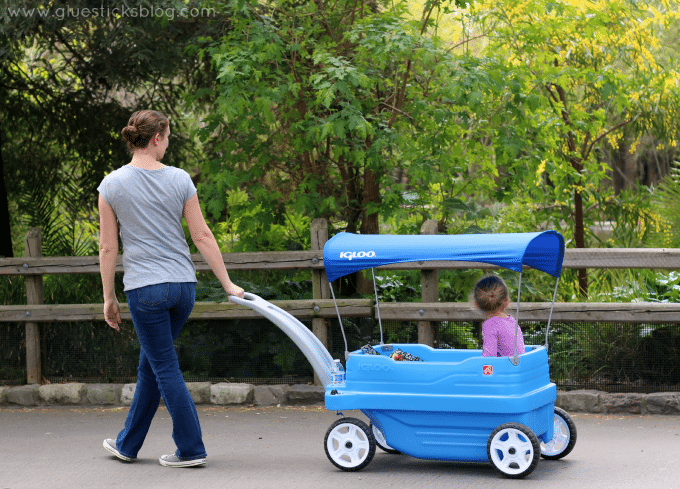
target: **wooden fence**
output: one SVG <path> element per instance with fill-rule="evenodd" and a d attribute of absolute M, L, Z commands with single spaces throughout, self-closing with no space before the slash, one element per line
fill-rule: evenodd
<path fill-rule="evenodd" d="M 39 383 L 41 379 L 40 350 L 40 324 L 55 322 L 104 321 L 102 304 L 44 305 L 42 275 L 55 274 L 99 274 L 99 257 L 42 257 L 40 228 L 32 228 L 26 235 L 26 257 L 0 259 L 0 275 L 26 275 L 27 304 L 19 306 L 0 306 L 0 322 L 25 323 L 26 341 L 27 383 Z M 328 238 L 326 220 L 317 219 L 311 224 L 312 251 L 225 253 L 223 257 L 227 270 L 310 270 L 313 283 L 313 300 L 272 301 L 278 306 L 300 319 L 312 319 L 313 333 L 328 346 L 327 320 L 337 317 L 324 270 L 323 247 Z M 380 303 L 380 315 L 383 320 L 418 321 L 418 343 L 432 345 L 434 337 L 432 323 L 436 321 L 480 321 L 482 315 L 467 303 L 438 303 L 438 269 L 490 269 L 499 268 L 485 263 L 470 262 L 429 261 L 386 265 L 377 270 L 420 270 L 422 275 L 421 303 Z M 680 304 L 662 303 L 611 303 L 573 302 L 555 304 L 552 320 L 582 322 L 610 321 L 636 323 L 680 322 Z M 680 269 L 680 249 L 567 249 L 563 265 L 564 269 Z M 236 319 L 258 317 L 257 313 L 247 308 L 229 303 L 196 302 L 190 319 Z M 338 306 L 342 317 L 376 317 L 374 301 L 365 299 L 339 299 Z M 521 302 L 520 321 L 548 321 L 550 302 L 534 303 Z M 210 271 L 209 267 L 200 254 L 193 254 L 192 258 L 197 271 Z M 433 234 L 437 231 L 433 221 L 427 221 L 421 230 L 422 234 Z M 121 303 L 121 319 L 131 321 L 127 304 Z M 118 257 L 116 272 L 123 273 L 122 257 Z M 512 311 L 517 304 L 511 304 Z"/>

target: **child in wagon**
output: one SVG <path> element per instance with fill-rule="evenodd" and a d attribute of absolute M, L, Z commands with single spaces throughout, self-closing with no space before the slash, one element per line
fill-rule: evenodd
<path fill-rule="evenodd" d="M 493 275 L 488 275 L 479 280 L 474 287 L 472 296 L 475 306 L 487 317 L 482 326 L 483 349 L 482 356 L 510 356 L 515 354 L 515 336 L 516 334 L 517 354 L 525 353 L 525 347 L 522 332 L 517 325 L 516 319 L 505 312 L 510 302 L 508 287 L 502 278 Z"/>

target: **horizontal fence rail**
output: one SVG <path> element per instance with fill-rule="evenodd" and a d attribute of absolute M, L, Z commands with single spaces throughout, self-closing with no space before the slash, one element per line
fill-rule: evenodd
<path fill-rule="evenodd" d="M 256 270 L 262 268 L 284 270 L 309 269 L 323 269 L 323 255 L 321 251 L 296 251 L 292 252 L 261 252 L 223 253 L 222 257 L 228 270 Z M 98 256 L 87 256 L 85 257 L 33 257 L 0 259 L 0 275 L 89 274 L 100 272 Z M 210 271 L 211 269 L 200 254 L 192 254 L 191 257 L 197 271 Z M 118 256 L 116 269 L 117 273 L 123 273 L 122 256 Z"/>
<path fill-rule="evenodd" d="M 665 270 L 680 269 L 680 249 L 659 249 L 647 248 L 613 249 L 566 249 L 563 268 L 568 269 L 588 268 L 593 269 L 656 269 Z M 228 270 L 256 270 L 264 268 L 282 270 L 324 270 L 322 251 L 291 251 L 289 252 L 269 252 L 223 253 L 222 257 Z M 86 257 L 33 257 L 0 259 L 0 275 L 86 274 L 99 272 L 99 256 L 88 256 Z M 419 261 L 380 266 L 375 270 L 469 269 L 499 269 L 499 266 L 478 262 Z M 210 271 L 210 268 L 200 254 L 192 254 L 191 257 L 197 271 Z M 122 257 L 118 256 L 116 272 L 123 273 Z"/>
<path fill-rule="evenodd" d="M 555 303 L 552 316 L 552 321 L 646 323 L 665 323 L 680 322 L 680 303 Z M 381 320 L 411 321 L 480 321 L 484 318 L 475 308 L 466 303 L 391 303 L 381 302 L 379 306 Z M 104 321 L 101 303 L 100 304 L 0 306 L 0 322 L 57 322 Z M 275 300 L 270 302 L 300 319 L 322 318 L 327 319 L 338 317 L 332 300 Z M 248 308 L 230 303 L 196 302 L 189 319 L 248 319 L 261 317 L 258 313 Z M 338 299 L 337 304 L 342 317 L 367 317 L 379 319 L 373 299 Z M 546 322 L 549 317 L 551 302 L 531 303 L 521 302 L 519 312 L 519 322 L 526 321 Z M 122 320 L 131 321 L 129 310 L 126 303 L 120 303 Z M 515 314 L 516 303 L 511 303 L 508 310 Z"/>

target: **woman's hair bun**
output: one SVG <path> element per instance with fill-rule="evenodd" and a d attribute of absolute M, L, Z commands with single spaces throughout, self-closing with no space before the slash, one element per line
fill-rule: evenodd
<path fill-rule="evenodd" d="M 146 148 L 154 135 L 159 134 L 164 135 L 166 130 L 169 125 L 169 120 L 163 113 L 151 110 L 143 110 L 132 113 L 127 126 L 122 129 L 121 134 L 126 143 L 129 151 L 132 152 L 136 149 Z"/>
<path fill-rule="evenodd" d="M 128 141 L 132 142 L 138 135 L 139 137 L 139 132 L 136 127 L 132 125 L 129 125 L 124 128 L 123 127 L 122 133 L 123 137 Z"/>

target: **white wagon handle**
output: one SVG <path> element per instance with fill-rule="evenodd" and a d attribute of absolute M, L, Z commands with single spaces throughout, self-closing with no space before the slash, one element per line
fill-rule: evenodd
<path fill-rule="evenodd" d="M 243 299 L 230 294 L 229 300 L 235 303 L 254 310 L 278 326 L 299 348 L 310 363 L 323 385 L 327 386 L 331 381 L 335 368 L 333 359 L 326 348 L 311 331 L 296 318 L 282 309 L 254 294 L 246 292 Z"/>

